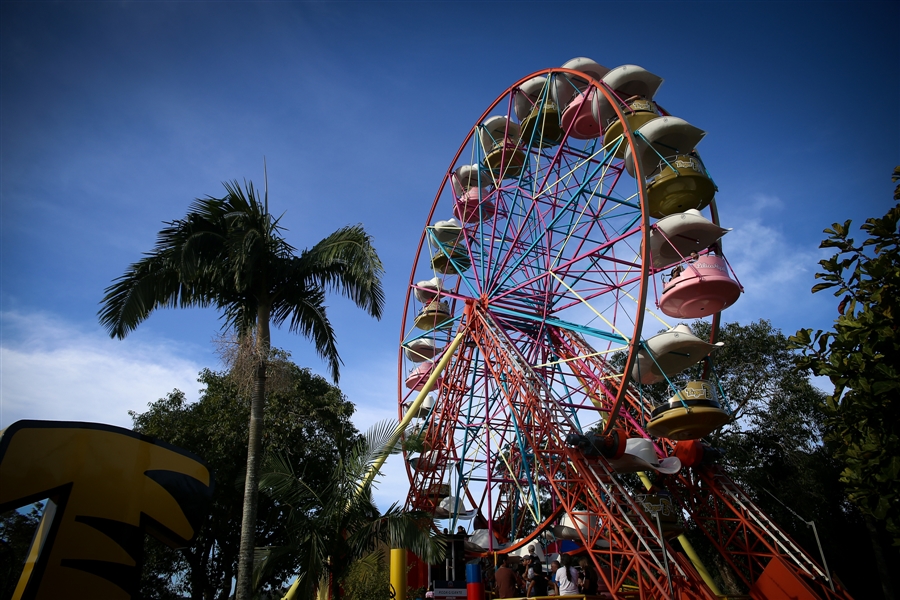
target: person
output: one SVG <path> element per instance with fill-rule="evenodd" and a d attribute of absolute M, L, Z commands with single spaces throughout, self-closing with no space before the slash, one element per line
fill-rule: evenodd
<path fill-rule="evenodd" d="M 532 579 L 535 565 L 540 565 L 539 560 L 535 552 L 535 544 L 530 544 L 527 548 L 529 554 L 525 557 L 524 561 L 528 568 L 527 571 L 526 579 L 530 581 Z"/>
<path fill-rule="evenodd" d="M 434 584 L 430 583 L 427 591 L 425 595 L 426 600 L 427 599 L 433 599 L 434 597 Z"/>
<path fill-rule="evenodd" d="M 494 579 L 498 598 L 513 598 L 517 596 L 517 592 L 516 588 L 517 580 L 516 573 L 507 566 L 507 556 L 501 555 L 499 559 L 499 565 L 494 574 Z"/>
<path fill-rule="evenodd" d="M 518 596 L 524 596 L 527 588 L 526 579 L 528 570 L 525 560 L 519 562 L 515 569 L 517 580 Z"/>
<path fill-rule="evenodd" d="M 528 583 L 526 592 L 527 596 L 544 596 L 548 595 L 548 581 L 546 576 L 544 573 L 540 562 L 536 561 L 532 561 L 532 577 Z"/>
<path fill-rule="evenodd" d="M 563 566 L 559 560 L 555 560 L 551 563 L 554 573 L 554 582 L 556 590 L 556 595 L 564 596 L 569 595 L 578 595 L 579 593 L 575 578 L 572 577 L 571 572 L 568 566 Z M 569 557 L 565 555 L 561 555 L 561 560 L 568 564 Z"/>
<path fill-rule="evenodd" d="M 596 595 L 598 587 L 598 578 L 594 570 L 593 565 L 587 556 L 582 556 L 579 561 L 580 570 L 577 582 L 581 593 L 588 595 Z"/>
<path fill-rule="evenodd" d="M 466 535 L 466 531 L 464 527 L 460 525 L 457 529 L 456 534 L 459 535 L 465 536 Z"/>
<path fill-rule="evenodd" d="M 533 577 L 534 569 L 534 562 L 531 555 L 526 555 L 523 559 L 522 563 L 524 564 L 525 568 L 525 572 L 524 577 L 526 581 L 530 581 Z"/>

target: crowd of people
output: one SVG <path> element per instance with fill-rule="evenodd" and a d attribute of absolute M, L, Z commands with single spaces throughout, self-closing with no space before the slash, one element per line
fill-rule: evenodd
<path fill-rule="evenodd" d="M 564 596 L 571 595 L 588 595 L 600 597 L 609 597 L 608 590 L 596 573 L 592 562 L 587 556 L 583 556 L 577 561 L 571 555 L 561 554 L 558 559 L 552 561 L 546 571 L 540 559 L 535 553 L 535 547 L 531 544 L 528 548 L 529 554 L 516 564 L 512 564 L 508 556 L 500 555 L 497 559 L 497 565 L 491 574 L 490 564 L 486 565 L 484 581 L 486 589 L 491 590 L 496 598 L 512 598 L 554 595 Z"/>

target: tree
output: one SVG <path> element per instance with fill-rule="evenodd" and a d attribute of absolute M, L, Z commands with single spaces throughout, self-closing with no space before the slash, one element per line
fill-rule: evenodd
<path fill-rule="evenodd" d="M 0 600 L 11 599 L 20 578 L 36 530 L 40 521 L 43 507 L 42 503 L 36 503 L 25 513 L 23 509 L 9 511 L 0 515 Z"/>
<path fill-rule="evenodd" d="M 900 220 L 900 203 L 896 203 L 882 218 L 869 218 L 860 228 L 868 237 L 859 245 L 850 236 L 851 220 L 823 230 L 828 236 L 819 247 L 838 249 L 835 255 L 818 263 L 824 269 L 815 276 L 823 281 L 812 288 L 813 293 L 831 288 L 839 299 L 838 316 L 831 331 L 800 329 L 790 341 L 803 351 L 802 365 L 816 375 L 827 376 L 835 389 L 827 399 L 826 439 L 834 445 L 836 459 L 842 464 L 841 481 L 847 485 L 850 498 L 864 515 L 873 537 L 873 547 L 879 552 L 877 522 L 886 528 L 895 546 L 900 546 L 900 367 L 900 340 L 897 317 L 900 312 L 900 253 L 898 227 Z M 878 559 L 886 597 L 893 597 L 887 561 L 879 555 Z M 893 181 L 900 179 L 900 166 L 894 169 Z M 893 199 L 900 200 L 899 185 Z"/>
<path fill-rule="evenodd" d="M 227 193 L 223 198 L 208 197 L 194 201 L 185 218 L 170 222 L 159 232 L 155 248 L 107 287 L 98 317 L 112 337 L 123 338 L 159 307 L 217 307 L 225 319 L 224 327 L 233 329 L 239 336 L 250 335 L 255 327 L 257 364 L 251 406 L 237 592 L 237 600 L 250 600 L 259 470 L 263 435 L 262 425 L 266 395 L 266 367 L 270 352 L 270 325 L 280 326 L 287 322 L 290 330 L 311 339 L 337 382 L 340 362 L 334 331 L 326 315 L 325 291 L 339 291 L 377 319 L 381 316 L 385 297 L 381 285 L 382 265 L 368 235 L 360 225 L 341 228 L 298 256 L 281 235 L 282 229 L 268 211 L 268 198 L 261 202 L 251 182 L 242 190 L 237 182 L 224 183 Z"/>
<path fill-rule="evenodd" d="M 142 586 L 146 598 L 182 597 L 186 594 L 195 599 L 224 600 L 230 596 L 239 553 L 243 468 L 247 445 L 250 404 L 249 395 L 240 392 L 241 384 L 230 374 L 204 370 L 198 379 L 205 387 L 197 403 L 187 404 L 182 392 L 176 391 L 150 405 L 146 413 L 131 413 L 136 431 L 157 437 L 204 457 L 216 475 L 217 482 L 210 514 L 194 543 L 188 548 L 176 552 L 148 538 Z M 354 408 L 338 388 L 320 377 L 291 363 L 283 353 L 277 353 L 268 367 L 270 373 L 275 371 L 285 383 L 270 392 L 265 410 L 263 447 L 266 452 L 286 454 L 307 473 L 312 486 L 326 485 L 331 473 L 331 466 L 360 437 L 350 420 Z M 260 497 L 256 528 L 257 538 L 264 544 L 284 544 L 281 510 L 264 495 Z M 283 569 L 270 571 L 259 583 L 258 589 L 280 589 L 283 582 L 294 570 L 295 565 L 287 563 Z"/>
<path fill-rule="evenodd" d="M 878 588 L 872 573 L 873 558 L 869 551 L 862 514 L 848 500 L 845 486 L 839 481 L 840 465 L 834 458 L 831 444 L 823 440 L 826 420 L 825 394 L 812 384 L 809 372 L 799 368 L 799 357 L 792 349 L 787 337 L 765 319 L 748 324 L 728 323 L 721 326 L 716 338 L 725 345 L 711 356 L 713 363 L 708 373 L 722 388 L 725 403 L 736 419 L 706 437 L 707 443 L 723 450 L 722 463 L 727 473 L 744 489 L 754 502 L 815 558 L 820 561 L 818 546 L 809 522 L 815 523 L 830 569 L 839 573 L 845 586 L 859 598 L 877 596 Z M 732 593 L 743 592 L 726 566 L 699 531 L 688 530 L 688 536 L 725 589 Z M 668 400 L 674 393 L 666 383 L 641 388 L 657 404 Z M 709 339 L 711 325 L 703 320 L 692 323 L 692 333 L 703 339 Z M 706 366 L 702 363 L 679 375 L 679 379 L 700 379 Z"/>
<path fill-rule="evenodd" d="M 405 512 L 396 503 L 381 514 L 372 499 L 373 480 L 367 476 L 380 457 L 397 452 L 396 423 L 384 422 L 372 427 L 354 446 L 346 458 L 337 460 L 327 485 L 316 486 L 305 469 L 298 469 L 289 457 L 276 455 L 269 458 L 268 469 L 261 481 L 262 487 L 277 503 L 288 510 L 285 524 L 289 542 L 282 546 L 271 546 L 259 549 L 259 573 L 278 567 L 284 559 L 299 561 L 301 571 L 288 597 L 312 598 L 316 592 L 328 590 L 332 598 L 341 598 L 340 581 L 349 574 L 351 566 L 370 569 L 376 575 L 378 564 L 385 560 L 384 547 L 408 549 L 430 563 L 441 560 L 444 550 L 444 541 L 434 530 L 431 515 L 418 511 Z"/>
<path fill-rule="evenodd" d="M 354 562 L 349 568 L 347 573 L 341 581 L 340 585 L 346 597 L 356 600 L 388 600 L 390 587 L 389 566 L 388 562 L 382 560 L 373 566 L 362 561 Z M 397 600 L 405 600 L 406 595 L 400 595 Z"/>
<path fill-rule="evenodd" d="M 851 221 L 834 225 L 824 231 L 829 236 L 820 246 L 839 249 L 835 255 L 819 262 L 825 271 L 815 276 L 825 281 L 813 287 L 813 293 L 836 287 L 834 295 L 841 298 L 833 331 L 799 330 L 793 339 L 804 351 L 804 364 L 816 374 L 828 376 L 834 386 L 834 393 L 828 397 L 829 425 L 828 437 L 837 443 L 837 456 L 846 466 L 840 477 L 850 488 L 851 497 L 864 513 L 883 523 L 893 536 L 895 544 L 900 545 L 900 401 L 897 394 L 900 389 L 900 336 L 897 331 L 900 312 L 900 255 L 898 227 L 900 208 L 899 203 L 889 210 L 883 218 L 869 218 L 861 228 L 869 237 L 858 245 L 849 236 Z"/>

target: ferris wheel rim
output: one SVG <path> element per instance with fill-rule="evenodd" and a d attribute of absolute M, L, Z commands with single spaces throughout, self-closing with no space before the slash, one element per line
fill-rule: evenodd
<path fill-rule="evenodd" d="M 468 132 L 445 172 L 428 214 L 426 224 L 430 224 L 434 218 L 447 187 L 463 154 L 484 122 L 506 98 L 513 105 L 517 89 L 524 83 L 537 77 L 557 75 L 573 76 L 587 81 L 587 89 L 599 90 L 615 108 L 624 125 L 623 143 L 632 145 L 636 143 L 634 134 L 624 114 L 615 101 L 611 91 L 601 82 L 577 70 L 561 68 L 548 68 L 529 74 L 510 86 L 491 103 Z M 627 350 L 629 364 L 623 371 L 623 383 L 618 385 L 619 402 L 627 393 L 627 375 L 641 342 L 640 334 L 643 324 L 643 316 L 647 302 L 647 284 L 651 272 L 648 255 L 648 244 L 641 242 L 640 265 L 637 299 Z M 649 216 L 646 183 L 642 176 L 642 164 L 637 164 L 634 176 L 639 201 L 640 221 L 636 228 L 642 241 L 646 239 L 649 229 Z M 403 312 L 404 316 L 401 334 L 401 346 L 407 334 L 407 320 L 411 307 L 412 290 L 416 277 L 415 265 L 410 274 Z M 403 398 L 404 363 L 401 347 L 398 363 L 398 385 L 400 397 Z M 428 232 L 427 226 L 420 236 L 416 252 L 417 257 L 421 256 L 427 244 Z M 407 463 L 406 470 L 411 483 L 415 478 L 414 469 Z M 542 529 L 536 527 L 530 536 L 526 536 L 525 540 L 534 540 Z M 512 551 L 528 542 L 522 541 L 505 550 Z M 545 516 L 541 523 L 549 523 L 553 517 Z M 469 500 L 474 506 L 478 503 L 470 495 Z M 607 419 L 608 424 L 613 427 L 615 419 Z M 442 292 L 445 296 L 454 297 L 452 292 Z M 464 294 L 457 299 L 462 300 L 464 296 L 471 297 Z M 558 515 L 559 508 L 551 514 Z M 506 114 L 511 114 L 511 108 Z"/>

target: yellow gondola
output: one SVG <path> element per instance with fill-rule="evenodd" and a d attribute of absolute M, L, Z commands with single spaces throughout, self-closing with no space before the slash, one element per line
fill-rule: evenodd
<path fill-rule="evenodd" d="M 453 319 L 448 303 L 443 301 L 433 301 L 424 307 L 415 318 L 414 322 L 414 326 L 419 329 L 426 330 L 445 328 L 449 326 Z"/>
<path fill-rule="evenodd" d="M 445 274 L 454 274 L 466 272 L 471 266 L 471 261 L 468 255 L 464 249 L 457 247 L 445 247 L 437 251 L 431 261 L 431 266 L 437 272 Z"/>
<path fill-rule="evenodd" d="M 653 436 L 676 440 L 692 440 L 704 437 L 730 421 L 732 417 L 719 406 L 712 384 L 705 381 L 690 381 L 683 390 L 671 398 L 669 402 L 655 409 L 651 414 L 651 419 L 646 430 Z"/>
<path fill-rule="evenodd" d="M 520 126 L 516 123 L 503 116 L 490 117 L 481 127 L 480 140 L 485 155 L 484 164 L 494 177 L 499 180 L 518 177 L 521 173 L 526 159 L 525 153 L 520 146 Z"/>
<path fill-rule="evenodd" d="M 611 70 L 603 77 L 603 81 L 618 96 L 621 108 L 631 131 L 635 131 L 646 123 L 658 117 L 660 113 L 652 99 L 663 80 L 657 76 L 636 65 L 624 65 Z M 596 93 L 592 107 L 599 121 L 604 127 L 603 144 L 609 145 L 623 134 L 624 126 L 606 97 Z M 622 142 L 617 149 L 614 155 L 619 158 L 624 157 L 628 144 Z"/>
<path fill-rule="evenodd" d="M 551 147 L 559 144 L 563 136 L 563 130 L 560 125 L 560 114 L 557 104 L 546 95 L 547 79 L 544 75 L 530 79 L 522 84 L 516 94 L 515 103 L 516 115 L 520 122 L 522 144 L 538 147 Z"/>

